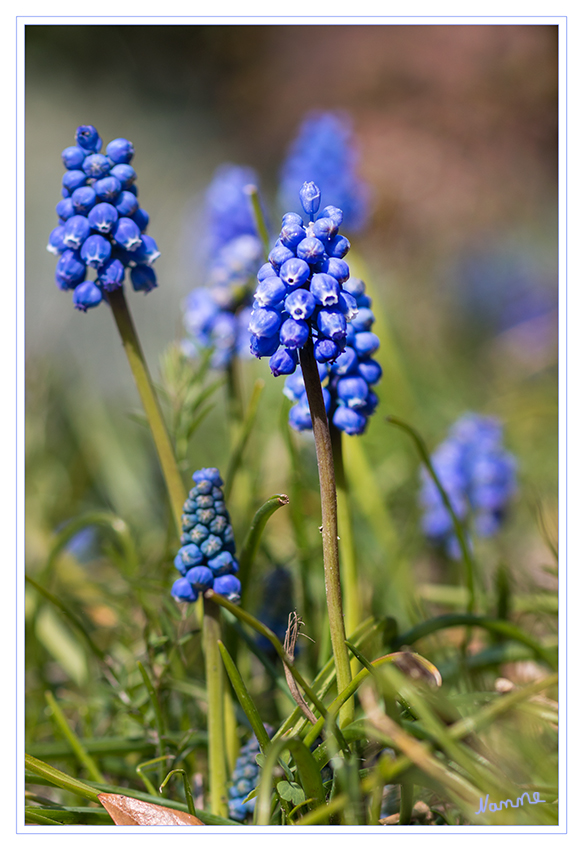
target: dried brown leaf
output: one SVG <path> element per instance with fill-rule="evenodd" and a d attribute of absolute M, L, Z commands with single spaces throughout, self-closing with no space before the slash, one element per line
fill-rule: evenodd
<path fill-rule="evenodd" d="M 185 812 L 154 804 L 148 803 L 138 799 L 122 795 L 105 793 L 97 796 L 101 803 L 108 812 L 116 825 L 141 825 L 145 826 L 168 825 L 203 825 L 202 821 L 196 817 Z"/>

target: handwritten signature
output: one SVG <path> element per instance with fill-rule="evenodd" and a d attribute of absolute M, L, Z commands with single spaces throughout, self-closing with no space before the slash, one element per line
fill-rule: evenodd
<path fill-rule="evenodd" d="M 546 801 L 540 799 L 539 791 L 533 791 L 533 799 L 531 800 L 528 792 L 525 792 L 513 802 L 509 799 L 500 801 L 498 805 L 491 801 L 488 805 L 489 794 L 486 796 L 485 801 L 480 797 L 480 807 L 476 814 L 486 813 L 487 809 L 492 812 L 500 811 L 504 806 L 505 810 L 509 807 L 516 808 L 525 804 L 524 801 L 524 797 L 527 797 L 529 804 L 545 803 Z"/>

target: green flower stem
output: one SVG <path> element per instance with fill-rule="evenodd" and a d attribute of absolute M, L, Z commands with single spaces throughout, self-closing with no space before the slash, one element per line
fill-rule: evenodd
<path fill-rule="evenodd" d="M 185 795 L 189 813 L 196 818 L 197 815 L 190 785 L 188 780 L 186 771 L 181 768 L 175 768 L 169 772 L 160 786 L 160 791 L 161 793 L 172 776 L 178 774 L 182 775 Z"/>
<path fill-rule="evenodd" d="M 346 637 L 344 623 L 339 562 L 336 494 L 334 463 L 328 419 L 324 403 L 320 379 L 311 341 L 300 349 L 300 360 L 311 416 L 316 448 L 322 507 L 322 533 L 326 595 L 332 647 L 337 674 L 337 684 L 339 693 L 349 685 L 351 679 L 350 661 L 347 648 L 345 644 Z M 339 719 L 340 727 L 346 725 L 352 721 L 354 714 L 354 703 L 351 698 L 342 708 Z"/>
<path fill-rule="evenodd" d="M 399 825 L 409 825 L 411 821 L 413 802 L 413 797 L 414 785 L 409 783 L 402 783 L 401 787 L 400 812 Z"/>
<path fill-rule="evenodd" d="M 123 291 L 120 287 L 109 294 L 109 301 L 142 402 L 150 427 L 162 469 L 178 534 L 181 532 L 181 517 L 184 503 L 186 499 L 186 491 L 176 462 L 173 448 L 152 383 L 150 375 Z"/>
<path fill-rule="evenodd" d="M 238 357 L 233 357 L 229 362 L 226 369 L 226 381 L 229 418 L 231 429 L 230 437 L 233 444 L 235 440 L 235 430 L 237 425 L 243 418 L 243 406 L 238 369 Z"/>
<path fill-rule="evenodd" d="M 353 532 L 353 526 L 348 485 L 344 467 L 342 448 L 342 432 L 331 424 L 330 431 L 337 488 L 338 516 L 340 533 L 339 538 L 341 574 L 345 615 L 345 627 L 348 634 L 352 634 L 356 629 L 361 619 L 361 610 L 357 571 L 356 554 Z M 351 662 L 351 670 L 353 677 L 358 672 L 359 662 L 355 657 Z"/>
<path fill-rule="evenodd" d="M 413 440 L 421 458 L 439 492 L 445 507 L 449 514 L 462 552 L 462 556 L 466 574 L 466 581 L 468 596 L 467 613 L 472 614 L 475 608 L 475 565 L 467 541 L 467 537 L 448 496 L 439 479 L 433 466 L 430 455 L 424 442 L 419 433 L 414 428 L 398 418 L 393 416 L 388 416 L 387 421 L 405 431 Z"/>
<path fill-rule="evenodd" d="M 177 531 L 181 534 L 181 518 L 186 497 L 186 490 L 179 472 L 172 445 L 153 386 L 137 334 L 123 292 L 121 288 L 109 294 L 109 300 L 128 360 L 137 385 L 155 443 L 167 488 Z M 203 633 L 208 699 L 209 761 L 212 814 L 227 816 L 225 737 L 224 722 L 222 667 L 218 645 L 221 634 L 220 627 L 219 610 L 211 603 L 204 602 Z"/>
<path fill-rule="evenodd" d="M 137 665 L 150 699 L 154 714 L 158 739 L 158 761 L 164 760 L 164 751 L 165 725 L 159 700 L 158 695 L 149 675 L 142 663 L 138 661 Z M 159 782 L 162 782 L 163 772 L 163 764 L 159 765 Z"/>
<path fill-rule="evenodd" d="M 261 206 L 257 187 L 252 184 L 245 187 L 245 191 L 249 197 L 252 209 L 253 217 L 257 228 L 257 232 L 263 247 L 266 260 L 270 250 L 270 243 L 269 236 L 265 219 Z"/>
<path fill-rule="evenodd" d="M 225 730 L 223 696 L 223 665 L 219 648 L 219 642 L 221 637 L 220 618 L 220 610 L 212 600 L 204 599 L 203 640 L 208 701 L 208 745 L 210 788 L 210 809 L 213 814 L 226 818 L 228 814 L 227 797 L 227 768 L 225 746 Z"/>

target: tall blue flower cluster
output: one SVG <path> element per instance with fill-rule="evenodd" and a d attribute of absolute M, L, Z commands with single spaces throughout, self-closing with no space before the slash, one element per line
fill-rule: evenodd
<path fill-rule="evenodd" d="M 190 356 L 195 356 L 203 349 L 212 349 L 211 364 L 216 369 L 226 368 L 235 353 L 241 357 L 249 356 L 248 326 L 252 293 L 249 284 L 261 264 L 262 246 L 258 237 L 249 196 L 245 190 L 248 185 L 257 185 L 257 176 L 253 169 L 225 163 L 217 172 L 207 191 L 205 211 L 207 267 L 207 285 L 193 290 L 187 298 L 184 307 L 184 324 L 189 337 L 185 342 L 185 349 Z"/>
<path fill-rule="evenodd" d="M 56 285 L 63 290 L 73 290 L 73 305 L 83 312 L 98 305 L 109 292 L 122 287 L 127 267 L 135 290 L 147 293 L 158 285 L 152 265 L 160 254 L 154 240 L 145 233 L 149 220 L 147 212 L 140 208 L 137 198 L 136 173 L 131 164 L 135 149 L 129 140 L 121 138 L 112 140 L 101 154 L 102 141 L 93 125 L 82 125 L 77 128 L 75 136 L 76 145 L 63 149 L 62 160 L 67 170 L 62 178 L 62 199 L 56 206 L 59 224 L 50 234 L 47 250 L 59 256 L 56 271 Z M 89 268 L 96 270 L 95 280 L 86 279 Z"/>
<path fill-rule="evenodd" d="M 343 258 L 351 247 L 349 241 L 337 231 L 344 216 L 340 209 L 328 205 L 314 221 L 320 205 L 321 192 L 315 184 L 305 182 L 300 191 L 300 200 L 309 220 L 306 224 L 300 215 L 293 213 L 284 214 L 280 234 L 268 258 L 257 274 L 258 283 L 248 328 L 251 334 L 251 352 L 258 357 L 269 356 L 271 370 L 275 376 L 293 374 L 298 362 L 298 352 L 309 340 L 313 340 L 316 360 L 322 363 L 335 360 L 344 348 L 348 329 L 348 323 L 357 313 L 356 299 L 342 287 L 350 276 L 349 267 Z"/>
<path fill-rule="evenodd" d="M 456 514 L 466 527 L 470 526 L 478 536 L 488 537 L 497 533 L 504 519 L 508 504 L 516 488 L 516 462 L 514 457 L 502 447 L 502 426 L 497 419 L 470 413 L 460 418 L 452 427 L 446 440 L 440 445 L 432 456 L 432 462 L 437 475 L 451 502 Z M 422 526 L 425 534 L 432 542 L 444 546 L 450 556 L 457 559 L 461 553 L 450 516 L 444 505 L 438 490 L 425 468 L 420 471 L 422 484 L 420 500 L 423 511 Z"/>
<path fill-rule="evenodd" d="M 236 576 L 239 566 L 234 556 L 236 551 L 233 533 L 228 512 L 225 505 L 222 489 L 223 482 L 217 468 L 204 468 L 194 473 L 193 478 L 195 485 L 190 491 L 184 506 L 182 525 L 181 547 L 174 561 L 175 566 L 182 576 L 174 582 L 171 592 L 177 602 L 195 602 L 199 594 L 211 589 L 216 593 L 224 596 L 231 601 L 240 601 L 241 583 Z"/>
<path fill-rule="evenodd" d="M 281 233 L 267 261 L 260 269 L 249 326 L 252 353 L 258 357 L 269 356 L 272 373 L 276 376 L 288 375 L 284 392 L 298 403 L 290 410 L 290 423 L 297 431 L 311 428 L 310 414 L 301 372 L 295 372 L 299 361 L 298 350 L 311 341 L 321 380 L 328 382 L 323 391 L 326 408 L 336 426 L 350 434 L 362 433 L 379 400 L 371 388 L 381 377 L 381 367 L 372 357 L 379 345 L 379 339 L 370 329 L 375 319 L 363 281 L 350 277 L 349 267 L 344 258 L 350 247 L 349 241 L 339 231 L 344 214 L 338 207 L 328 206 L 316 217 L 320 204 L 321 192 L 317 184 L 305 182 L 300 191 L 300 202 L 309 219 L 307 223 L 295 212 L 283 216 Z"/>
<path fill-rule="evenodd" d="M 313 181 L 321 188 L 324 195 L 335 199 L 335 203 L 343 210 L 346 229 L 357 231 L 365 225 L 369 206 L 369 187 L 357 176 L 358 154 L 354 142 L 351 124 L 347 117 L 340 114 L 316 111 L 309 114 L 302 124 L 298 136 L 292 144 L 281 173 L 280 198 L 284 209 L 291 209 L 296 202 L 297 186 L 306 181 Z"/>
<path fill-rule="evenodd" d="M 228 792 L 229 798 L 228 805 L 230 818 L 240 821 L 244 821 L 246 817 L 254 811 L 256 799 L 255 797 L 244 803 L 246 797 L 256 786 L 259 780 L 260 769 L 255 757 L 261 751 L 257 737 L 253 734 L 249 740 L 241 749 L 235 765 Z M 265 727 L 269 735 L 272 731 L 269 727 Z"/>
<path fill-rule="evenodd" d="M 348 326 L 345 348 L 333 363 L 319 364 L 320 377 L 323 384 L 323 392 L 331 420 L 335 427 L 351 435 L 359 435 L 363 433 L 370 417 L 377 407 L 378 398 L 372 388 L 382 377 L 381 365 L 371 357 L 379 347 L 379 339 L 371 330 L 375 318 L 371 308 L 371 298 L 365 294 L 365 285 L 362 280 L 351 277 L 344 285 L 344 291 L 351 294 L 356 302 L 359 311 L 351 320 Z M 312 424 L 302 373 L 298 370 L 286 379 L 283 392 L 294 404 L 289 411 L 289 423 L 296 431 L 311 430 Z"/>

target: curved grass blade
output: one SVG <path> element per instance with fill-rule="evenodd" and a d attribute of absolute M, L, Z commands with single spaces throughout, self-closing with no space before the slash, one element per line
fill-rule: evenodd
<path fill-rule="evenodd" d="M 205 597 L 228 610 L 241 621 L 248 624 L 271 642 L 281 660 L 287 667 L 298 684 L 320 713 L 324 719 L 328 713 L 326 708 L 317 695 L 304 679 L 294 665 L 290 662 L 282 645 L 271 630 L 250 614 L 222 596 L 211 591 L 206 591 Z M 342 749 L 347 753 L 348 749 L 339 727 L 334 724 L 332 730 Z"/>
<path fill-rule="evenodd" d="M 463 625 L 481 627 L 497 635 L 502 635 L 511 640 L 517 641 L 530 648 L 535 654 L 539 658 L 555 671 L 557 667 L 557 659 L 553 654 L 533 638 L 528 635 L 515 625 L 506 621 L 473 614 L 446 614 L 428 620 L 414 627 L 406 633 L 395 638 L 393 645 L 397 646 L 414 644 L 419 639 L 442 629 Z"/>
<path fill-rule="evenodd" d="M 70 745 L 78 760 L 87 770 L 90 776 L 94 781 L 101 782 L 105 781 L 95 761 L 85 749 L 80 740 L 70 727 L 60 707 L 51 692 L 47 691 L 45 694 L 45 698 L 52 711 L 55 722 Z"/>
<path fill-rule="evenodd" d="M 239 702 L 248 719 L 261 747 L 262 752 L 266 752 L 270 744 L 270 739 L 261 720 L 259 713 L 250 695 L 234 662 L 223 643 L 219 640 L 219 650 L 228 675 Z"/>
<path fill-rule="evenodd" d="M 95 644 L 87 629 L 80 619 L 57 597 L 29 576 L 25 574 L 25 581 L 29 583 L 33 588 L 62 612 L 68 620 L 82 636 L 95 656 L 103 663 L 110 667 L 105 657 L 105 653 Z"/>
<path fill-rule="evenodd" d="M 189 813 L 196 818 L 196 811 L 192 794 L 186 771 L 181 768 L 177 768 L 170 771 L 165 778 L 160 787 L 160 793 L 161 793 L 171 777 L 176 774 L 181 774 L 183 779 L 184 789 L 186 799 Z"/>
<path fill-rule="evenodd" d="M 92 526 L 100 526 L 109 530 L 119 543 L 130 575 L 134 573 L 138 564 L 138 556 L 132 535 L 126 522 L 120 517 L 108 512 L 100 511 L 92 511 L 75 518 L 69 522 L 57 535 L 52 545 L 46 562 L 41 571 L 41 578 L 51 573 L 57 558 L 79 531 Z"/>
<path fill-rule="evenodd" d="M 270 517 L 280 508 L 290 503 L 287 494 L 278 494 L 269 498 L 257 511 L 251 523 L 240 554 L 239 563 L 239 576 L 242 586 L 246 587 L 248 583 L 247 579 L 257 553 L 263 532 Z"/>
<path fill-rule="evenodd" d="M 398 427 L 407 433 L 412 439 L 424 464 L 439 492 L 445 507 L 452 521 L 457 539 L 460 545 L 466 574 L 466 582 L 468 593 L 468 603 L 467 610 L 470 615 L 475 607 L 475 564 L 469 548 L 466 535 L 464 531 L 447 493 L 443 487 L 434 469 L 429 452 L 419 432 L 407 423 L 396 417 L 390 416 L 386 418 L 388 423 Z"/>

